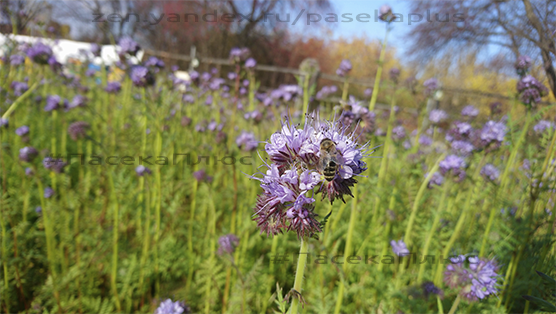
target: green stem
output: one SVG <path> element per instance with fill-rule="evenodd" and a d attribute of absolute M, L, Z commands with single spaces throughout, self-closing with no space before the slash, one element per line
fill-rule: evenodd
<path fill-rule="evenodd" d="M 417 194 L 413 204 L 411 212 L 405 234 L 403 239 L 408 247 L 410 247 L 412 242 L 411 241 L 411 233 L 413 225 L 416 215 L 418 206 L 426 188 L 434 173 L 438 170 L 440 161 L 445 158 L 445 153 L 439 157 L 423 182 L 420 187 Z"/>
<path fill-rule="evenodd" d="M 111 271 L 111 282 L 112 288 L 116 302 L 117 311 L 121 311 L 121 306 L 118 293 L 117 286 L 117 278 L 118 256 L 118 240 L 119 218 L 119 206 L 114 186 L 113 177 L 110 171 L 108 171 L 109 182 L 112 196 L 111 196 L 114 208 L 113 211 L 113 242 L 112 268 Z"/>
<path fill-rule="evenodd" d="M 449 195 L 451 186 L 450 182 L 445 182 L 444 190 L 441 197 L 438 208 L 435 214 L 432 226 L 429 233 L 424 246 L 423 251 L 423 255 L 425 259 L 426 259 L 430 246 L 432 239 L 436 233 L 436 229 L 439 223 L 441 215 L 447 195 Z M 422 263 L 419 268 L 419 270 L 417 279 L 417 283 L 420 283 L 422 280 L 426 264 Z M 448 212 L 449 212 L 454 202 L 450 202 L 448 206 Z"/>
<path fill-rule="evenodd" d="M 455 313 L 456 310 L 461 300 L 461 295 L 460 297 L 459 293 L 451 308 L 448 314 L 452 314 Z"/>
<path fill-rule="evenodd" d="M 8 118 L 11 113 L 18 107 L 18 105 L 30 95 L 38 85 L 39 82 L 35 82 L 30 88 L 17 99 L 13 102 L 6 112 L 2 115 L 3 120 L 4 119 Z"/>
<path fill-rule="evenodd" d="M 381 78 L 386 49 L 388 33 L 389 33 L 389 28 L 387 27 L 379 58 L 378 67 L 375 79 L 372 95 L 369 106 L 369 110 L 372 111 L 374 110 L 378 95 L 379 89 L 379 85 Z"/>
<path fill-rule="evenodd" d="M 293 289 L 297 292 L 301 294 L 303 281 L 303 278 L 309 252 L 308 251 L 308 239 L 301 238 L 300 251 L 297 266 L 295 280 Z M 299 305 L 299 298 L 294 296 L 292 303 L 289 314 L 297 314 Z"/>
<path fill-rule="evenodd" d="M 355 228 L 355 225 L 357 217 L 357 207 L 358 193 L 357 186 L 355 186 L 353 191 L 354 197 L 352 204 L 349 224 L 348 231 L 344 253 L 344 258 L 347 260 L 352 253 L 352 246 L 353 232 Z M 344 285 L 343 281 L 341 281 L 338 295 L 334 313 L 336 314 L 339 313 L 343 300 L 343 295 Z M 343 268 L 344 276 L 347 276 L 343 280 L 347 280 L 348 263 L 344 261 Z"/>
<path fill-rule="evenodd" d="M 8 280 L 9 282 L 8 269 L 7 260 L 6 256 L 8 255 L 6 245 L 7 236 L 6 232 L 6 228 L 4 220 L 4 212 L 3 209 L 1 213 L 0 211 L 0 223 L 2 231 L 2 260 L 4 275 L 4 289 L 5 293 L 4 298 L 3 298 L 5 302 L 6 310 L 9 314 L 9 304 L 8 300 L 10 299 L 9 296 L 9 285 Z"/>

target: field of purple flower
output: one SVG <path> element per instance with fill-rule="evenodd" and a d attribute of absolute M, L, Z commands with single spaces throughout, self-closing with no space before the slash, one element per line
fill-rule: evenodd
<path fill-rule="evenodd" d="M 249 313 L 420 313 L 431 312 L 500 313 L 556 311 L 554 298 L 556 205 L 556 125 L 551 118 L 555 105 L 537 106 L 549 90 L 528 73 L 531 61 L 526 55 L 515 61 L 518 82 L 512 111 L 503 112 L 495 105 L 482 117 L 478 108 L 468 104 L 458 115 L 425 105 L 437 97 L 441 83 L 430 77 L 417 88 L 424 103 L 413 118 L 418 128 L 412 130 L 398 121 L 397 98 L 408 87 L 398 83 L 400 69 L 390 69 L 388 78 L 381 77 L 381 67 L 374 87 L 362 101 L 350 95 L 349 86 L 309 86 L 311 73 L 298 77 L 299 85 L 287 85 L 262 93 L 255 75 L 256 62 L 247 49 L 234 48 L 230 53 L 231 73 L 188 71 L 189 79 L 178 78 L 177 69 L 152 56 L 136 66 L 127 61 L 141 49 L 130 37 L 119 39 L 121 63 L 95 71 L 82 66 L 58 64 L 49 45 L 12 43 L 0 67 L 0 163 L 2 178 L 0 222 L 2 277 L 0 306 L 5 313 Z M 391 108 L 380 113 L 376 106 L 378 93 L 385 94 Z M 337 75 L 348 77 L 353 65 L 346 59 L 339 64 Z M 86 54 L 92 59 L 101 51 L 94 43 Z M 334 103 L 328 96 L 340 93 L 342 101 Z"/>

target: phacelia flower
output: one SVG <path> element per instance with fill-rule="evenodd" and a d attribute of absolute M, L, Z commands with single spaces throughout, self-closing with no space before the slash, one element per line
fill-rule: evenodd
<path fill-rule="evenodd" d="M 45 157 L 43 160 L 43 165 L 46 169 L 51 170 L 52 170 L 56 173 L 62 173 L 64 168 L 67 164 L 61 159 L 55 159 L 51 157 Z"/>
<path fill-rule="evenodd" d="M 252 133 L 243 131 L 236 139 L 236 144 L 245 151 L 251 151 L 255 149 L 258 145 L 258 141 L 256 139 L 255 135 Z"/>
<path fill-rule="evenodd" d="M 105 88 L 105 91 L 108 93 L 114 94 L 118 93 L 121 89 L 121 83 L 117 81 L 110 81 L 112 82 L 108 82 Z"/>
<path fill-rule="evenodd" d="M 390 244 L 391 244 L 394 254 L 401 257 L 406 256 L 410 254 L 410 252 L 407 247 L 403 240 L 398 240 L 397 242 L 393 240 L 391 240 Z"/>
<path fill-rule="evenodd" d="M 56 95 L 48 95 L 46 99 L 46 104 L 44 108 L 44 111 L 49 112 L 66 106 L 67 100 L 61 98 L 60 96 Z"/>
<path fill-rule="evenodd" d="M 423 146 L 428 146 L 432 145 L 433 141 L 432 138 L 424 134 L 421 134 L 419 138 L 419 144 Z"/>
<path fill-rule="evenodd" d="M 25 57 L 21 55 L 17 54 L 15 54 L 10 56 L 10 65 L 15 66 L 17 66 L 23 64 L 25 61 Z"/>
<path fill-rule="evenodd" d="M 350 96 L 346 108 L 342 112 L 339 119 L 339 123 L 346 129 L 346 133 L 354 133 L 355 138 L 361 141 L 366 142 L 368 136 L 374 131 L 375 123 L 375 118 L 376 116 L 374 112 L 368 110 L 368 108 L 359 104 L 361 103 L 352 96 Z"/>
<path fill-rule="evenodd" d="M 271 163 L 266 165 L 268 171 L 261 178 L 253 177 L 260 181 L 263 192 L 258 198 L 255 209 L 255 219 L 262 233 L 275 235 L 284 231 L 294 230 L 299 237 L 311 236 L 321 231 L 321 224 L 315 219 L 313 189 L 317 189 L 316 193 L 322 193 L 322 198 L 327 197 L 331 203 L 338 198 L 344 200 L 344 195 L 352 195 L 350 188 L 357 182 L 354 177 L 366 170 L 366 165 L 362 160 L 366 155 L 367 145 L 359 146 L 355 141 L 352 134 L 346 134 L 346 128 L 341 126 L 337 121 L 329 122 L 320 120 L 318 115 L 313 114 L 306 117 L 304 128 L 284 122 L 281 131 L 274 133 L 266 144 L 265 149 L 270 158 Z M 322 173 L 320 144 L 325 139 L 329 139 L 335 143 L 336 152 L 333 156 L 337 162 L 336 175 L 329 181 L 323 177 Z"/>
<path fill-rule="evenodd" d="M 68 105 L 66 109 L 68 110 L 71 109 L 78 107 L 84 107 L 87 105 L 88 99 L 87 97 L 80 95 L 76 95 Z"/>
<path fill-rule="evenodd" d="M 48 198 L 52 197 L 55 193 L 55 191 L 50 187 L 46 187 L 44 190 L 44 195 L 43 193 L 44 198 Z"/>
<path fill-rule="evenodd" d="M 239 238 L 233 234 L 229 234 L 227 235 L 221 236 L 218 241 L 219 246 L 218 250 L 218 254 L 221 255 L 225 254 L 225 253 L 229 254 L 233 254 L 235 250 L 239 243 Z"/>
<path fill-rule="evenodd" d="M 68 130 L 68 132 L 70 136 L 74 141 L 85 137 L 86 133 L 90 126 L 89 123 L 82 121 L 78 121 L 69 125 Z"/>
<path fill-rule="evenodd" d="M 431 79 L 427 79 L 423 84 L 425 88 L 425 95 L 429 96 L 430 95 L 439 88 L 439 84 L 437 79 L 435 78 L 429 78 Z"/>
<path fill-rule="evenodd" d="M 465 168 L 466 168 L 466 164 L 463 158 L 455 155 L 449 155 L 439 163 L 439 168 L 442 175 L 445 176 L 450 173 L 455 177 L 458 182 L 464 179 L 466 175 Z"/>
<path fill-rule="evenodd" d="M 391 70 L 390 68 L 389 75 L 390 79 L 396 83 L 397 83 L 401 72 L 398 68 L 392 68 Z"/>
<path fill-rule="evenodd" d="M 174 302 L 170 299 L 168 299 L 160 303 L 159 307 L 155 310 L 155 314 L 183 314 L 190 313 L 190 308 L 184 302 L 178 301 Z"/>
<path fill-rule="evenodd" d="M 144 176 L 146 174 L 150 174 L 152 173 L 151 170 L 143 165 L 138 165 L 135 170 L 137 175 L 140 176 Z"/>
<path fill-rule="evenodd" d="M 10 86 L 14 91 L 14 96 L 21 96 L 24 92 L 28 90 L 28 84 L 25 82 L 23 82 L 13 81 Z"/>
<path fill-rule="evenodd" d="M 531 65 L 531 58 L 525 55 L 522 55 L 517 58 L 515 65 L 516 73 L 521 77 L 525 76 L 529 70 L 529 69 Z"/>
<path fill-rule="evenodd" d="M 36 42 L 36 43 L 28 48 L 27 47 L 26 53 L 28 57 L 36 63 L 45 65 L 48 64 L 48 60 L 52 55 L 53 54 L 52 49 L 48 46 L 41 42 Z"/>
<path fill-rule="evenodd" d="M 120 49 L 119 50 L 119 54 L 120 56 L 124 56 L 127 54 L 131 56 L 135 56 L 140 49 L 140 46 L 134 40 L 129 37 L 124 37 L 119 40 L 118 44 Z"/>
<path fill-rule="evenodd" d="M 404 127 L 400 125 L 401 126 L 397 126 L 392 129 L 392 138 L 397 141 L 402 139 L 406 137 L 405 127 L 404 129 Z"/>
<path fill-rule="evenodd" d="M 19 152 L 19 159 L 22 161 L 27 162 L 31 162 L 34 158 L 38 156 L 38 152 L 35 148 L 31 147 L 23 147 L 25 148 L 21 148 Z"/>
<path fill-rule="evenodd" d="M 148 67 L 163 68 L 164 68 L 165 64 L 164 61 L 161 60 L 154 56 L 151 56 L 146 62 L 145 60 L 144 66 Z"/>
<path fill-rule="evenodd" d="M 546 120 L 542 120 L 538 122 L 533 128 L 536 133 L 542 133 L 547 130 L 553 129 L 556 127 L 554 123 L 554 122 Z"/>
<path fill-rule="evenodd" d="M 207 173 L 203 170 L 200 170 L 193 172 L 193 177 L 199 182 L 208 182 L 208 183 L 212 182 L 213 179 L 212 176 L 207 175 Z"/>
<path fill-rule="evenodd" d="M 438 172 L 434 172 L 427 186 L 429 189 L 432 188 L 433 185 L 441 186 L 442 185 L 444 181 L 444 177 Z M 425 177 L 429 175 L 427 174 L 429 173 L 425 174 Z"/>
<path fill-rule="evenodd" d="M 141 66 L 135 66 L 131 69 L 130 76 L 132 81 L 135 86 L 142 87 L 144 87 L 155 84 L 155 79 L 153 75 L 149 70 L 147 67 Z"/>
<path fill-rule="evenodd" d="M 451 147 L 453 152 L 459 155 L 463 156 L 467 156 L 472 153 L 475 148 L 472 144 L 466 141 L 458 140 L 456 140 L 451 142 Z"/>
<path fill-rule="evenodd" d="M 503 141 L 506 133 L 507 128 L 505 124 L 501 122 L 488 121 L 483 127 L 480 133 L 480 137 L 481 145 L 485 147 L 492 145 L 498 148 Z"/>
<path fill-rule="evenodd" d="M 244 60 L 249 56 L 250 52 L 248 48 L 239 48 L 235 47 L 230 50 L 229 58 L 234 62 L 239 62 Z"/>
<path fill-rule="evenodd" d="M 25 170 L 26 177 L 27 176 L 29 176 L 30 177 L 34 175 L 34 172 L 32 168 L 27 167 Z"/>
<path fill-rule="evenodd" d="M 500 174 L 499 170 L 493 165 L 491 164 L 487 164 L 481 169 L 480 173 L 482 176 L 491 181 L 496 181 L 498 178 Z"/>
<path fill-rule="evenodd" d="M 431 111 L 429 115 L 429 119 L 431 123 L 436 124 L 442 122 L 448 118 L 448 116 L 445 111 L 439 109 L 431 110 Z"/>
<path fill-rule="evenodd" d="M 434 294 L 441 296 L 443 295 L 443 291 L 439 288 L 435 286 L 433 282 L 427 281 L 422 284 L 423 293 L 426 299 L 427 298 L 431 295 Z"/>
<path fill-rule="evenodd" d="M 545 97 L 548 93 L 548 89 L 535 78 L 530 75 L 525 75 L 517 84 L 517 90 L 520 95 L 520 100 L 526 105 L 530 107 L 541 101 L 541 97 Z"/>
<path fill-rule="evenodd" d="M 348 74 L 351 70 L 352 69 L 352 65 L 350 61 L 346 59 L 345 59 L 341 61 L 341 62 L 338 69 L 337 68 L 336 74 L 339 76 L 344 76 Z"/>
<path fill-rule="evenodd" d="M 393 21 L 394 19 L 395 21 L 395 17 L 392 12 L 392 8 L 388 5 L 384 4 L 386 5 L 382 5 L 379 9 L 379 19 L 388 23 Z"/>
<path fill-rule="evenodd" d="M 462 109 L 461 114 L 462 116 L 475 117 L 479 114 L 479 110 L 475 107 L 472 105 L 467 105 L 469 106 L 466 106 Z"/>
<path fill-rule="evenodd" d="M 464 255 L 459 256 L 451 259 L 451 263 L 447 265 L 444 275 L 444 282 L 453 289 L 458 289 L 461 296 L 471 301 L 475 301 L 479 299 L 483 299 L 489 295 L 494 294 L 498 291 L 497 286 L 497 280 L 499 276 L 496 272 L 498 271 L 498 267 L 496 261 L 477 257 L 468 257 L 469 262 L 467 268 L 465 261 L 466 259 Z"/>
<path fill-rule="evenodd" d="M 6 127 L 6 129 L 9 125 L 9 121 L 8 118 L 6 118 L 0 117 L 0 127 Z"/>
<path fill-rule="evenodd" d="M 21 137 L 27 135 L 29 132 L 29 127 L 27 126 L 22 126 L 18 128 L 15 131 L 16 134 Z"/>
<path fill-rule="evenodd" d="M 101 48 L 98 44 L 94 43 L 93 42 L 90 46 L 90 52 L 96 57 L 100 57 L 101 52 Z"/>
<path fill-rule="evenodd" d="M 247 59 L 245 63 L 245 67 L 249 69 L 255 68 L 255 67 L 257 64 L 256 60 L 254 58 L 251 58 Z"/>
<path fill-rule="evenodd" d="M 373 92 L 373 89 L 371 88 L 367 88 L 366 90 L 365 88 L 364 95 L 366 97 L 371 97 Z"/>

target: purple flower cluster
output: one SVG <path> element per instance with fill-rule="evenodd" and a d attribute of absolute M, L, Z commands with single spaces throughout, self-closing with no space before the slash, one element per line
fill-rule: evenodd
<path fill-rule="evenodd" d="M 86 134 L 86 132 L 89 128 L 90 127 L 89 123 L 82 121 L 78 121 L 69 125 L 68 129 L 68 133 L 72 139 L 72 140 L 76 141 L 76 140 L 84 138 Z"/>
<path fill-rule="evenodd" d="M 315 219 L 313 189 L 318 187 L 317 193 L 322 192 L 323 198 L 327 196 L 331 203 L 338 198 L 343 199 L 343 195 L 352 195 L 350 188 L 357 182 L 354 177 L 366 170 L 366 165 L 362 160 L 366 153 L 366 145 L 359 147 L 353 138 L 353 134 L 346 134 L 346 129 L 341 127 L 337 121 L 329 122 L 320 120 L 318 116 L 314 114 L 306 117 L 303 129 L 289 123 L 284 123 L 280 132 L 274 133 L 264 148 L 270 157 L 271 164 L 265 164 L 268 169 L 262 178 L 255 178 L 260 181 L 263 192 L 258 198 L 255 210 L 255 218 L 262 233 L 275 235 L 284 231 L 294 230 L 299 237 L 311 236 L 321 231 L 321 224 Z M 325 181 L 320 172 L 319 160 L 321 156 L 320 144 L 323 139 L 331 139 L 336 145 L 336 152 L 335 157 L 338 163 L 337 173 L 331 181 Z"/>
<path fill-rule="evenodd" d="M 165 64 L 164 61 L 161 60 L 154 56 L 151 56 L 146 62 L 145 60 L 144 66 L 148 67 L 152 67 L 161 69 L 164 68 Z"/>
<path fill-rule="evenodd" d="M 338 90 L 338 89 L 335 85 L 331 85 L 329 86 L 323 86 L 321 90 L 317 92 L 315 98 L 318 100 L 320 100 L 328 96 L 328 95 L 336 93 Z"/>
<path fill-rule="evenodd" d="M 134 85 L 140 87 L 144 87 L 152 85 L 155 83 L 155 79 L 153 75 L 149 70 L 147 67 L 141 66 L 135 66 L 131 68 L 130 77 Z"/>
<path fill-rule="evenodd" d="M 193 172 L 193 177 L 199 182 L 205 182 L 209 183 L 212 182 L 213 178 L 213 177 L 208 175 L 205 170 L 201 170 L 203 169 Z"/>
<path fill-rule="evenodd" d="M 46 99 L 46 104 L 44 108 L 44 111 L 48 112 L 59 109 L 60 108 L 66 108 L 68 103 L 67 99 L 62 99 L 60 96 L 56 95 L 48 95 Z"/>
<path fill-rule="evenodd" d="M 145 165 L 138 165 L 135 170 L 137 175 L 139 176 L 143 176 L 147 174 L 151 174 L 152 173 L 150 169 L 149 168 L 144 166 Z"/>
<path fill-rule="evenodd" d="M 390 79 L 396 83 L 397 83 L 401 72 L 398 68 L 392 68 L 391 70 L 390 68 L 389 75 Z"/>
<path fill-rule="evenodd" d="M 483 127 L 480 133 L 480 138 L 481 146 L 485 147 L 492 146 L 492 148 L 496 148 L 500 146 L 504 139 L 507 129 L 506 125 L 502 122 L 488 121 Z"/>
<path fill-rule="evenodd" d="M 258 144 L 258 142 L 254 134 L 249 132 L 243 131 L 242 132 L 236 139 L 236 142 L 237 146 L 241 148 L 245 151 L 251 151 L 257 148 Z"/>
<path fill-rule="evenodd" d="M 105 91 L 108 93 L 115 94 L 121 91 L 121 83 L 117 81 L 110 81 L 112 82 L 108 82 L 105 88 Z"/>
<path fill-rule="evenodd" d="M 437 79 L 435 78 L 429 78 L 431 79 L 427 79 L 423 84 L 425 88 L 425 95 L 428 96 L 430 95 L 439 88 L 439 84 Z"/>
<path fill-rule="evenodd" d="M 439 288 L 435 286 L 433 282 L 427 281 L 422 284 L 423 293 L 424 293 L 426 299 L 427 297 L 433 294 L 434 294 L 442 296 L 443 295 L 443 291 Z"/>
<path fill-rule="evenodd" d="M 50 187 L 46 187 L 43 194 L 44 198 L 48 198 L 52 197 L 55 193 L 55 191 Z"/>
<path fill-rule="evenodd" d="M 15 132 L 18 136 L 22 137 L 28 134 L 29 132 L 29 127 L 24 125 L 16 129 Z"/>
<path fill-rule="evenodd" d="M 38 152 L 35 148 L 31 147 L 25 147 L 19 150 L 19 159 L 24 162 L 31 162 L 34 158 L 38 156 Z"/>
<path fill-rule="evenodd" d="M 126 54 L 131 56 L 135 56 L 140 49 L 141 49 L 139 45 L 134 40 L 129 37 L 124 37 L 119 40 L 118 44 L 120 49 L 119 50 L 119 55 L 121 56 L 125 56 Z"/>
<path fill-rule="evenodd" d="M 475 301 L 479 299 L 483 299 L 489 295 L 494 294 L 498 291 L 496 285 L 499 274 L 497 274 L 498 268 L 497 263 L 493 260 L 488 260 L 477 257 L 468 257 L 469 264 L 467 268 L 465 265 L 466 256 L 461 255 L 451 259 L 451 264 L 448 265 L 444 274 L 444 282 L 453 289 L 460 289 L 459 294 L 470 301 Z"/>
<path fill-rule="evenodd" d="M 277 89 L 273 90 L 270 94 L 270 98 L 273 99 L 280 99 L 287 102 L 288 101 L 292 100 L 295 96 L 298 96 L 303 94 L 303 90 L 297 85 L 282 85 Z"/>
<path fill-rule="evenodd" d="M 451 147 L 453 152 L 459 155 L 463 156 L 467 156 L 471 154 L 475 148 L 472 144 L 466 141 L 459 140 L 455 140 L 451 142 Z"/>
<path fill-rule="evenodd" d="M 168 299 L 160 303 L 159 307 L 155 310 L 155 314 L 183 314 L 190 313 L 190 308 L 184 302 L 178 301 L 174 302 L 170 299 Z"/>
<path fill-rule="evenodd" d="M 500 172 L 494 165 L 490 164 L 486 164 L 481 170 L 480 173 L 484 178 L 494 182 L 495 181 L 497 180 L 500 174 Z"/>
<path fill-rule="evenodd" d="M 342 60 L 336 72 L 337 75 L 342 77 L 348 74 L 352 69 L 352 65 L 350 61 L 346 59 Z"/>
<path fill-rule="evenodd" d="M 462 109 L 461 114 L 462 116 L 475 117 L 479 114 L 479 110 L 475 107 L 472 105 L 467 105 L 469 106 L 466 106 Z"/>
<path fill-rule="evenodd" d="M 397 242 L 393 240 L 391 240 L 390 244 L 391 244 L 393 252 L 398 256 L 402 257 L 406 256 L 410 254 L 410 252 L 407 247 L 407 246 L 403 240 L 398 240 Z"/>
<path fill-rule="evenodd" d="M 556 128 L 556 126 L 554 122 L 546 120 L 540 120 L 533 128 L 533 130 L 537 133 L 542 133 L 548 130 Z"/>
<path fill-rule="evenodd" d="M 17 66 L 23 64 L 25 61 L 25 57 L 21 55 L 17 54 L 15 54 L 10 56 L 10 65 L 15 66 Z"/>
<path fill-rule="evenodd" d="M 442 122 L 448 118 L 448 116 L 446 112 L 442 110 L 438 109 L 433 109 L 429 114 L 429 121 L 434 124 L 437 124 Z"/>
<path fill-rule="evenodd" d="M 450 173 L 453 175 L 457 182 L 461 181 L 465 178 L 466 174 L 465 170 L 466 164 L 463 158 L 455 155 L 449 155 L 439 163 L 439 168 L 442 175 L 445 176 Z"/>
<path fill-rule="evenodd" d="M 14 96 L 20 96 L 25 92 L 28 90 L 28 84 L 25 82 L 23 82 L 13 81 L 10 86 L 14 91 Z"/>
<path fill-rule="evenodd" d="M 355 138 L 359 140 L 366 141 L 367 135 L 372 134 L 375 126 L 375 118 L 376 116 L 374 112 L 368 110 L 368 108 L 361 106 L 359 102 L 352 96 L 350 96 L 346 108 L 342 112 L 339 121 L 343 127 L 347 128 L 347 133 L 353 133 Z"/>
<path fill-rule="evenodd" d="M 51 157 L 45 157 L 43 160 L 43 166 L 48 170 L 52 170 L 56 173 L 62 173 L 65 166 L 67 166 L 67 162 L 66 164 L 62 159 L 55 159 Z"/>
<path fill-rule="evenodd" d="M 51 58 L 53 54 L 52 49 L 48 46 L 41 42 L 36 42 L 36 43 L 28 48 L 27 47 L 26 53 L 28 57 L 36 63 L 45 65 L 49 63 L 49 59 Z"/>
<path fill-rule="evenodd" d="M 406 133 L 405 128 L 401 125 L 397 126 L 392 129 L 392 138 L 396 141 L 398 141 L 406 137 Z"/>
<path fill-rule="evenodd" d="M 433 185 L 441 186 L 442 185 L 444 181 L 444 177 L 438 172 L 434 172 L 427 186 L 430 190 L 431 189 Z M 428 176 L 428 172 L 425 176 L 426 177 Z"/>
<path fill-rule="evenodd" d="M 526 105 L 530 107 L 541 101 L 541 97 L 545 97 L 548 93 L 548 89 L 535 78 L 530 75 L 525 75 L 517 84 L 517 90 L 520 95 L 520 100 Z"/>
<path fill-rule="evenodd" d="M 532 61 L 531 58 L 525 55 L 523 55 L 518 57 L 516 61 L 514 66 L 516 70 L 516 73 L 521 77 L 525 76 L 529 70 Z"/>
<path fill-rule="evenodd" d="M 256 67 L 257 63 L 255 59 L 254 58 L 250 58 L 246 60 L 245 64 L 245 68 L 250 69 L 252 69 Z"/>
<path fill-rule="evenodd" d="M 223 236 L 218 239 L 219 248 L 218 249 L 218 253 L 219 255 L 228 254 L 233 254 L 235 250 L 239 243 L 239 238 L 233 234 L 229 234 Z"/>
<path fill-rule="evenodd" d="M 391 22 L 395 20 L 395 17 L 390 6 L 385 4 L 386 5 L 382 5 L 379 9 L 379 19 L 386 22 Z"/>
<path fill-rule="evenodd" d="M 229 58 L 234 62 L 238 62 L 245 60 L 250 54 L 250 50 L 247 48 L 239 48 L 235 47 L 230 50 Z"/>

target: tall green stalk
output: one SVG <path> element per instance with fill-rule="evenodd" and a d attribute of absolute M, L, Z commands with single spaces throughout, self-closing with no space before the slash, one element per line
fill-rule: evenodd
<path fill-rule="evenodd" d="M 305 269 L 309 252 L 308 251 L 308 239 L 302 238 L 301 240 L 300 251 L 297 266 L 295 280 L 293 289 L 297 292 L 301 294 L 302 291 L 303 279 Z M 293 298 L 292 304 L 288 313 L 291 314 L 297 314 L 299 309 L 298 310 L 299 304 L 299 299 L 296 295 Z"/>
<path fill-rule="evenodd" d="M 117 197 L 114 185 L 112 172 L 108 171 L 108 178 L 110 186 L 111 194 L 111 201 L 113 204 L 113 250 L 112 257 L 111 280 L 111 284 L 114 295 L 117 310 L 121 312 L 121 306 L 117 288 L 117 279 L 118 257 L 118 252 L 119 220 L 119 206 Z"/>
<path fill-rule="evenodd" d="M 389 27 L 387 25 L 384 41 L 383 41 L 381 50 L 378 63 L 378 67 L 375 79 L 372 95 L 369 106 L 369 110 L 372 111 L 374 110 L 378 95 L 380 82 L 384 63 L 386 48 L 388 35 L 389 31 Z"/>
<path fill-rule="evenodd" d="M 344 258 L 347 260 L 352 253 L 352 246 L 353 232 L 355 228 L 355 225 L 357 217 L 357 208 L 358 194 L 357 185 L 353 189 L 354 198 L 352 202 L 351 212 L 345 249 L 344 250 Z M 341 280 L 338 292 L 337 300 L 334 313 L 336 314 L 340 312 L 341 306 L 343 301 L 344 287 L 344 282 Z M 344 261 L 343 267 L 343 271 L 346 276 L 345 280 L 347 280 L 348 263 Z"/>

